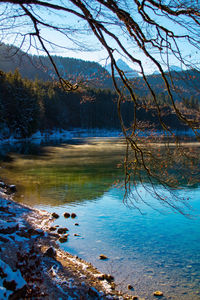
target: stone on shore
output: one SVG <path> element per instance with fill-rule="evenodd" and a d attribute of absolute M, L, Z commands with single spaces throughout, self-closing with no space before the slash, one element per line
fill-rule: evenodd
<path fill-rule="evenodd" d="M 58 228 L 57 233 L 61 234 L 65 234 L 68 230 L 69 232 L 68 228 L 64 228 L 66 227 L 62 228 Z"/>
<path fill-rule="evenodd" d="M 64 243 L 68 241 L 68 237 L 62 236 L 64 237 L 60 237 L 59 240 L 60 243 Z"/>
<path fill-rule="evenodd" d="M 105 281 L 106 279 L 109 283 L 110 282 L 114 281 L 114 277 L 110 274 L 104 274 Z"/>
<path fill-rule="evenodd" d="M 127 287 L 130 291 L 131 290 L 133 289 L 133 286 L 130 284 L 128 284 Z"/>
<path fill-rule="evenodd" d="M 70 213 L 66 212 L 62 215 L 66 218 L 69 218 L 70 217 Z"/>
<path fill-rule="evenodd" d="M 57 228 L 58 227 L 52 226 L 50 228 L 49 226 L 49 231 L 55 231 Z"/>
<path fill-rule="evenodd" d="M 154 296 L 161 297 L 163 296 L 163 292 L 161 291 L 155 291 L 153 294 Z"/>
<path fill-rule="evenodd" d="M 104 260 L 108 259 L 109 258 L 105 255 L 104 254 L 100 254 L 99 257 L 99 259 Z"/>
<path fill-rule="evenodd" d="M 103 274 L 99 274 L 97 277 L 97 279 L 102 280 L 108 280 L 106 281 L 110 282 L 114 281 L 114 277 L 110 274 L 102 273 Z"/>
<path fill-rule="evenodd" d="M 7 222 L 3 220 L 0 220 L 0 233 L 3 234 L 11 234 L 18 230 L 19 228 L 19 226 L 17 222 Z"/>
<path fill-rule="evenodd" d="M 59 218 L 59 215 L 57 213 L 53 212 L 52 215 L 52 217 L 57 218 Z"/>
<path fill-rule="evenodd" d="M 44 254 L 44 256 L 49 256 L 47 257 L 55 258 L 56 254 L 56 251 L 53 247 L 49 247 Z"/>
<path fill-rule="evenodd" d="M 5 183 L 1 181 L 0 184 L 0 188 L 5 188 L 6 187 Z"/>
<path fill-rule="evenodd" d="M 8 188 L 11 193 L 15 193 L 17 190 L 15 185 L 9 185 Z"/>

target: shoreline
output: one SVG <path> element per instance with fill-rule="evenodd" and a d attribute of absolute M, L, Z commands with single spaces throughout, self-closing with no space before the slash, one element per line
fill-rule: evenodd
<path fill-rule="evenodd" d="M 94 266 L 78 257 L 71 254 L 60 249 L 56 241 L 61 236 L 57 233 L 54 233 L 49 230 L 51 223 L 55 220 L 50 213 L 29 207 L 23 204 L 19 204 L 13 201 L 12 195 L 6 195 L 6 191 L 1 188 L 0 191 L 0 284 L 0 299 L 23 299 L 27 297 L 30 299 L 87 299 L 139 299 L 138 297 L 125 294 L 115 290 L 114 278 L 109 274 L 103 274 L 97 270 Z M 16 279 L 16 273 L 19 280 Z"/>
<path fill-rule="evenodd" d="M 12 136 L 8 137 L 4 137 L 0 134 L 0 144 L 24 142 L 25 141 L 33 141 L 36 143 L 40 143 L 41 141 L 58 140 L 67 140 L 75 138 L 95 138 L 93 137 L 100 138 L 124 138 L 123 132 L 119 129 L 94 128 L 92 129 L 78 128 L 68 129 L 69 130 L 61 129 L 52 129 L 41 131 L 40 130 L 30 136 L 25 138 Z M 190 140 L 191 138 L 193 143 L 197 140 L 194 133 L 190 130 L 174 130 L 175 135 L 179 138 L 184 140 L 186 138 Z M 151 132 L 147 130 L 146 134 L 139 135 L 140 138 L 145 138 L 151 136 Z M 155 132 L 154 137 L 159 137 L 160 132 L 159 130 Z M 173 136 L 170 137 L 173 138 Z"/>

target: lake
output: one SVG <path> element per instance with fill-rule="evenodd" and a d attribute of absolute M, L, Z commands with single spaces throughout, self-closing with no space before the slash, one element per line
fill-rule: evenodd
<path fill-rule="evenodd" d="M 122 170 L 119 166 L 123 159 L 125 146 L 122 139 L 114 138 L 78 138 L 67 141 L 47 142 L 40 144 L 35 144 L 31 142 L 0 146 L 0 156 L 1 178 L 9 183 L 16 184 L 18 191 L 14 200 L 51 212 L 56 212 L 61 216 L 53 223 L 69 228 L 69 238 L 67 243 L 60 244 L 63 249 L 90 262 L 103 272 L 110 273 L 114 276 L 119 289 L 145 299 L 155 299 L 152 293 L 156 290 L 161 290 L 164 294 L 163 299 L 200 299 L 200 185 L 184 186 L 175 193 L 188 198 L 193 210 L 189 211 L 191 217 L 189 218 L 164 207 L 145 191 L 142 185 L 138 184 L 138 189 L 149 206 L 142 202 L 138 204 L 141 211 L 134 209 L 123 202 L 124 191 L 123 187 L 115 186 L 116 181 L 123 182 L 124 175 Z M 77 219 L 67 219 L 62 216 L 64 212 L 77 213 Z M 109 258 L 104 261 L 99 259 L 99 254 L 104 254 Z M 129 283 L 134 287 L 133 291 L 126 290 Z"/>

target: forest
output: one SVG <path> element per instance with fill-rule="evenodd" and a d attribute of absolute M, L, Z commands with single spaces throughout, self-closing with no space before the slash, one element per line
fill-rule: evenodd
<path fill-rule="evenodd" d="M 13 72 L 5 72 L 1 71 L 0 76 L 0 126 L 1 138 L 7 138 L 11 136 L 18 138 L 22 138 L 29 137 L 38 130 L 43 131 L 57 129 L 63 129 L 68 130 L 76 128 L 92 129 L 96 128 L 111 129 L 120 129 L 120 124 L 117 111 L 117 94 L 110 89 L 99 89 L 87 86 L 78 88 L 76 91 L 67 92 L 62 89 L 57 82 L 50 80 L 45 81 L 37 78 L 33 80 L 22 77 L 18 69 Z M 160 124 L 155 111 L 156 109 L 151 102 L 151 98 L 148 94 L 142 96 L 138 95 L 137 116 L 145 130 L 153 127 L 159 130 Z M 162 116 L 167 126 L 173 130 L 185 130 L 186 128 L 178 119 L 171 106 L 168 97 L 165 93 L 158 93 L 157 98 L 161 106 Z M 200 108 L 198 98 L 192 96 L 189 98 L 185 97 L 179 104 L 180 108 L 188 116 L 198 121 Z M 131 127 L 134 113 L 134 104 L 128 97 L 123 100 L 121 111 L 127 129 Z"/>

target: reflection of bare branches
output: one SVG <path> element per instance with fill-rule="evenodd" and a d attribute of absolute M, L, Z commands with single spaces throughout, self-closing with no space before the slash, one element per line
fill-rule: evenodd
<path fill-rule="evenodd" d="M 146 141 L 144 138 L 136 143 L 141 146 L 134 148 L 134 152 L 127 149 L 126 154 L 125 168 L 126 172 L 125 185 L 126 189 L 125 202 L 139 208 L 137 203 L 142 202 L 151 207 L 151 204 L 147 202 L 139 189 L 145 191 L 155 199 L 162 203 L 163 205 L 181 213 L 186 214 L 184 211 L 184 207 L 190 207 L 188 199 L 177 194 L 177 192 L 181 186 L 192 186 L 199 183 L 200 178 L 199 175 L 199 170 L 197 166 L 199 165 L 199 147 L 180 146 L 173 144 L 167 146 L 163 141 L 160 145 L 157 143 L 155 144 L 151 143 L 151 147 L 147 150 L 145 146 Z M 130 177 L 131 175 L 134 186 L 130 185 Z"/>

